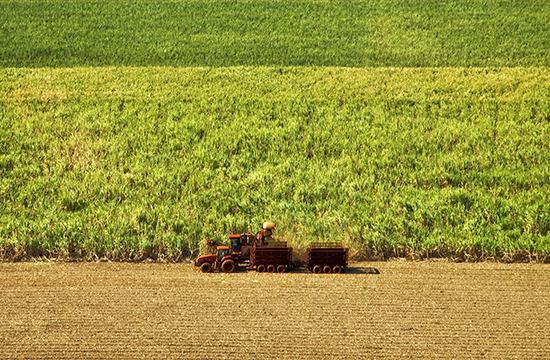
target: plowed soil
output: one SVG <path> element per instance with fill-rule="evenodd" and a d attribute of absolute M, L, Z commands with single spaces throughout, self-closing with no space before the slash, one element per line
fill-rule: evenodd
<path fill-rule="evenodd" d="M 242 269 L 236 274 L 213 273 L 203 274 L 189 264 L 67 263 L 34 263 L 0 264 L 0 358 L 5 359 L 21 358 L 30 359 L 168 358 L 187 359 L 289 359 L 440 358 L 548 359 L 550 355 L 550 266 L 538 264 L 511 264 L 389 261 L 376 263 L 356 263 L 346 274 L 314 275 L 302 269 L 283 274 L 260 274 Z"/>

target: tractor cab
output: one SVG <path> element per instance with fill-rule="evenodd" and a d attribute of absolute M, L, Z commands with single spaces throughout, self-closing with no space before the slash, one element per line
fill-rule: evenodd
<path fill-rule="evenodd" d="M 254 236 L 250 233 L 246 233 L 242 234 L 234 234 L 228 235 L 230 242 L 230 251 L 234 258 L 238 263 L 248 263 L 250 259 L 250 251 L 252 247 L 256 240 Z"/>
<path fill-rule="evenodd" d="M 235 253 L 244 252 L 247 248 L 251 247 L 255 240 L 255 238 L 252 234 L 248 233 L 244 233 L 246 234 L 234 234 L 228 235 L 228 237 L 230 241 L 231 251 Z"/>
<path fill-rule="evenodd" d="M 230 254 L 230 250 L 228 246 L 218 246 L 217 249 L 218 249 L 217 256 L 217 262 L 222 262 L 224 258 Z"/>
<path fill-rule="evenodd" d="M 239 252 L 241 251 L 242 243 L 241 235 L 237 234 L 230 234 L 232 235 L 228 235 L 228 237 L 230 241 L 230 247 L 232 252 Z"/>

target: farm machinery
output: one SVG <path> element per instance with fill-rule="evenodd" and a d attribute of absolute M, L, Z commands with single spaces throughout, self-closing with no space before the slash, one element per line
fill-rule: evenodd
<path fill-rule="evenodd" d="M 214 254 L 202 255 L 195 261 L 195 266 L 199 266 L 202 272 L 211 272 L 213 268 L 229 273 L 234 272 L 238 266 L 242 266 L 251 268 L 255 267 L 258 272 L 284 272 L 291 266 L 292 254 L 292 249 L 284 242 L 277 242 L 272 240 L 271 237 L 275 224 L 270 222 L 265 222 L 262 231 L 255 235 L 249 233 L 228 235 L 230 245 L 217 245 L 217 252 Z"/>
<path fill-rule="evenodd" d="M 344 244 L 332 243 L 311 243 L 307 250 L 307 256 L 306 267 L 311 271 L 317 274 L 322 272 L 327 273 L 341 273 L 348 266 L 348 249 L 344 247 Z"/>
<path fill-rule="evenodd" d="M 215 253 L 199 256 L 195 262 L 195 266 L 199 267 L 202 272 L 207 273 L 215 269 L 228 273 L 234 272 L 240 266 L 251 268 L 259 272 L 282 273 L 292 267 L 292 250 L 286 242 L 273 241 L 271 237 L 275 224 L 267 221 L 260 232 L 255 235 L 248 233 L 228 235 L 229 245 L 218 245 L 209 240 L 209 244 L 216 247 Z M 308 246 L 306 266 L 309 270 L 315 273 L 341 273 L 348 266 L 348 250 L 343 244 L 329 243 L 313 243 Z"/>

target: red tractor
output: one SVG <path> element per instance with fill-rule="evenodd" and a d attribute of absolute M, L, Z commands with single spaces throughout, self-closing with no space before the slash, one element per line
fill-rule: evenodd
<path fill-rule="evenodd" d="M 211 272 L 213 267 L 221 270 L 225 272 L 234 272 L 237 266 L 234 258 L 231 256 L 230 251 L 228 246 L 217 246 L 217 254 L 212 254 L 200 256 L 195 262 L 195 266 L 200 266 L 201 271 L 205 273 Z"/>
<path fill-rule="evenodd" d="M 215 254 L 201 255 L 195 262 L 195 266 L 200 266 L 201 271 L 206 273 L 211 272 L 212 268 L 219 269 L 225 272 L 230 273 L 235 271 L 238 264 L 247 264 L 250 260 L 250 250 L 255 241 L 255 237 L 249 233 L 244 234 L 234 234 L 228 235 L 230 242 L 230 246 L 223 245 L 217 246 L 217 253 Z"/>

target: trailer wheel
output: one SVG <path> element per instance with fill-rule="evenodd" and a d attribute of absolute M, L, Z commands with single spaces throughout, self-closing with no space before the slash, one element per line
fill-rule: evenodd
<path fill-rule="evenodd" d="M 256 272 L 263 273 L 264 273 L 266 269 L 265 265 L 263 264 L 259 264 L 261 265 L 258 265 L 256 269 L 258 271 Z"/>
<path fill-rule="evenodd" d="M 206 273 L 207 273 L 211 272 L 212 268 L 212 266 L 210 262 L 204 262 L 200 267 L 201 272 Z"/>
<path fill-rule="evenodd" d="M 277 272 L 280 273 L 284 273 L 285 271 L 285 266 L 283 265 L 278 265 L 277 268 Z"/>
<path fill-rule="evenodd" d="M 271 264 L 267 266 L 267 271 L 270 273 L 274 273 L 276 269 L 274 265 Z"/>
<path fill-rule="evenodd" d="M 313 268 L 313 272 L 316 274 L 320 274 L 322 270 L 321 266 L 319 265 L 315 265 Z"/>
<path fill-rule="evenodd" d="M 332 269 L 329 265 L 326 265 L 325 267 L 324 265 L 323 272 L 327 274 L 331 273 Z"/>
<path fill-rule="evenodd" d="M 333 267 L 333 272 L 336 274 L 338 274 L 342 272 L 342 268 L 339 266 L 337 265 Z"/>
<path fill-rule="evenodd" d="M 223 262 L 221 268 L 223 272 L 227 273 L 231 273 L 235 271 L 236 267 L 236 265 L 234 261 L 229 259 Z"/>

